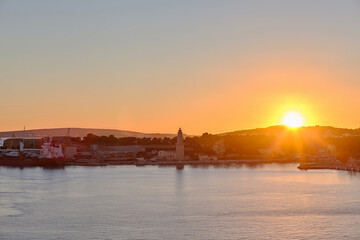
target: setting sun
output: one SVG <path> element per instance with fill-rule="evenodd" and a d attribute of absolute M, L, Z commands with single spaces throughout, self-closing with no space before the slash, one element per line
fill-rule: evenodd
<path fill-rule="evenodd" d="M 299 113 L 295 112 L 290 112 L 286 114 L 283 119 L 283 124 L 289 127 L 296 128 L 296 127 L 300 127 L 304 125 L 304 119 Z"/>

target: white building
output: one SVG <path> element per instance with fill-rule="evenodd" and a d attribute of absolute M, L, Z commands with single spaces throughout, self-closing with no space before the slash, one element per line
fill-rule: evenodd
<path fill-rule="evenodd" d="M 9 139 L 7 138 L 0 138 L 0 147 L 2 147 L 6 139 Z"/>
<path fill-rule="evenodd" d="M 63 150 L 61 145 L 57 146 L 53 146 L 51 140 L 49 142 L 45 142 L 41 147 L 41 157 L 44 158 L 62 158 L 64 157 Z"/>
<path fill-rule="evenodd" d="M 166 151 L 160 150 L 162 151 L 158 151 L 158 159 L 168 159 L 175 160 L 176 158 L 176 152 L 174 151 Z"/>

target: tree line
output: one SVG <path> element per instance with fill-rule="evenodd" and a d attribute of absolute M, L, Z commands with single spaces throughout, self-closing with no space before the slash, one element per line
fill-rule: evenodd
<path fill-rule="evenodd" d="M 215 147 L 223 148 L 223 155 L 234 154 L 238 156 L 255 156 L 259 154 L 261 149 L 274 149 L 286 156 L 290 156 L 298 153 L 307 154 L 317 154 L 321 148 L 327 152 L 330 145 L 336 150 L 336 154 L 340 156 L 352 157 L 356 157 L 360 158 L 360 136 L 356 136 L 334 137 L 326 138 L 319 135 L 315 135 L 303 134 L 295 132 L 290 132 L 280 136 L 275 134 L 273 135 L 260 134 L 256 135 L 238 135 L 234 134 L 222 135 L 216 135 L 205 133 L 200 136 L 186 137 L 184 141 L 186 147 L 199 154 L 218 155 L 220 150 Z M 104 145 L 176 145 L 177 137 L 169 138 L 154 138 L 122 137 L 118 138 L 113 135 L 107 136 L 97 136 L 93 134 L 89 134 L 82 139 L 78 138 L 72 141 L 89 145 L 93 144 Z"/>

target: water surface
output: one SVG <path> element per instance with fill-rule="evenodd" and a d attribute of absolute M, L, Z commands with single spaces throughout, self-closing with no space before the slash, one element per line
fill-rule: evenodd
<path fill-rule="evenodd" d="M 360 176 L 346 172 L 327 170 L 299 171 L 294 164 L 282 165 L 270 164 L 254 167 L 243 166 L 221 167 L 194 167 L 186 166 L 182 171 L 172 167 L 143 167 L 127 166 L 105 167 L 69 167 L 64 169 L 18 168 L 0 168 L 0 239 L 358 239 L 360 235 Z"/>

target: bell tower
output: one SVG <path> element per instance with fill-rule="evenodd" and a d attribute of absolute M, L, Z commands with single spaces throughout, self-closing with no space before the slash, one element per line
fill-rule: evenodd
<path fill-rule="evenodd" d="M 184 143 L 183 134 L 181 128 L 179 128 L 177 137 L 176 150 L 176 159 L 179 161 L 183 161 L 185 159 L 184 152 Z"/>

